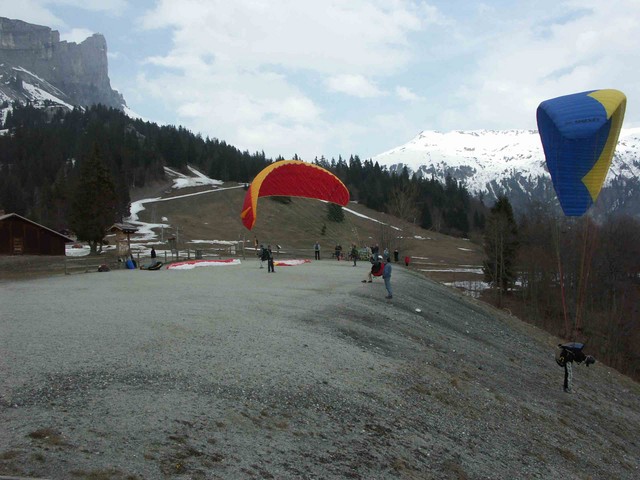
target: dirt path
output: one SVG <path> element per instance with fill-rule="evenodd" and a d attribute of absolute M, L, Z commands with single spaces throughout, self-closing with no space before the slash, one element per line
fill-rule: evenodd
<path fill-rule="evenodd" d="M 576 394 L 562 393 L 562 371 L 553 361 L 555 338 L 398 266 L 393 273 L 394 299 L 388 303 L 382 283 L 361 284 L 368 266 L 324 261 L 301 266 L 278 268 L 274 275 L 258 269 L 255 260 L 236 266 L 177 271 L 122 271 L 0 282 L 0 474 L 62 478 L 473 478 L 637 478 L 640 474 L 640 387 L 635 383 L 600 364 L 575 369 Z"/>

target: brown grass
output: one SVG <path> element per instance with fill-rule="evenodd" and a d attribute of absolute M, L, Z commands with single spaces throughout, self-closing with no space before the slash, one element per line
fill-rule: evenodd
<path fill-rule="evenodd" d="M 313 257 L 313 244 L 318 240 L 322 248 L 322 258 L 329 259 L 336 244 L 341 244 L 345 252 L 352 243 L 362 246 L 378 243 L 381 247 L 388 246 L 391 252 L 398 247 L 401 262 L 405 255 L 424 257 L 429 259 L 413 259 L 415 268 L 423 268 L 427 266 L 479 265 L 482 257 L 482 247 L 469 241 L 443 235 L 422 229 L 412 224 L 354 203 L 349 203 L 348 208 L 386 224 L 382 224 L 345 212 L 345 220 L 341 224 L 326 220 L 326 204 L 315 200 L 294 197 L 289 205 L 266 198 L 260 198 L 258 205 L 258 218 L 252 231 L 247 230 L 241 223 L 240 212 L 245 193 L 243 188 L 203 194 L 169 201 L 144 204 L 146 209 L 139 214 L 141 221 L 158 222 L 165 216 L 174 228 L 164 231 L 165 237 L 179 229 L 180 248 L 196 248 L 196 244 L 191 244 L 190 240 L 244 240 L 247 247 L 253 248 L 254 236 L 262 243 L 282 246 L 283 251 L 292 252 L 297 256 Z M 327 226 L 325 235 L 320 234 L 323 226 Z M 456 278 L 463 278 L 463 274 L 456 274 Z M 209 248 L 200 244 L 199 248 Z M 390 228 L 389 224 L 400 229 Z M 178 193 L 190 193 L 185 190 Z"/>
<path fill-rule="evenodd" d="M 50 428 L 43 428 L 30 433 L 27 435 L 31 438 L 40 441 L 49 445 L 62 446 L 70 445 L 64 439 L 61 433 L 54 430 Z"/>

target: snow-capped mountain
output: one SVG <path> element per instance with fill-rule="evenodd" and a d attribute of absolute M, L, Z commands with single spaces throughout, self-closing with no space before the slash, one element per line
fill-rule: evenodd
<path fill-rule="evenodd" d="M 491 205 L 498 195 L 506 194 L 516 210 L 524 210 L 533 202 L 558 205 L 549 174 L 546 168 L 544 154 L 538 132 L 534 130 L 512 130 L 500 131 L 478 130 L 474 131 L 453 131 L 449 132 L 425 131 L 406 144 L 375 156 L 373 160 L 393 171 L 399 171 L 406 166 L 410 172 L 426 178 L 433 177 L 443 182 L 447 174 L 464 183 L 470 192 L 483 195 L 487 204 Z M 638 215 L 640 210 L 640 129 L 622 129 L 618 145 L 602 192 L 591 213 L 598 215 L 610 211 L 618 211 Z"/>

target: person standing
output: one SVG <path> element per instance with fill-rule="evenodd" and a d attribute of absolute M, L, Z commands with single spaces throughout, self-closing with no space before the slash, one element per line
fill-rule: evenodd
<path fill-rule="evenodd" d="M 315 258 L 315 260 L 320 260 L 320 245 L 318 241 L 317 240 L 314 246 Z"/>
<path fill-rule="evenodd" d="M 151 252 L 151 259 L 155 260 L 157 255 L 156 256 L 156 252 L 154 248 L 155 247 L 152 247 Z"/>
<path fill-rule="evenodd" d="M 382 276 L 384 281 L 386 290 L 387 290 L 388 294 L 385 298 L 387 299 L 391 299 L 393 298 L 391 286 L 391 273 L 392 269 L 391 264 L 392 263 L 388 262 L 386 263 L 385 263 L 383 272 Z"/>
<path fill-rule="evenodd" d="M 268 272 L 269 273 L 274 273 L 274 259 L 272 250 L 271 245 L 268 245 L 267 249 L 266 250 L 267 254 Z"/>
<path fill-rule="evenodd" d="M 353 266 L 356 267 L 356 265 L 358 257 L 358 250 L 356 244 L 352 244 L 351 255 L 353 262 Z"/>
<path fill-rule="evenodd" d="M 262 269 L 263 267 L 263 262 L 267 260 L 267 251 L 261 243 L 259 251 L 257 253 L 258 259 L 259 257 L 260 267 L 258 268 Z"/>
<path fill-rule="evenodd" d="M 399 252 L 397 248 L 394 251 L 394 262 L 396 262 L 396 264 L 399 260 Z"/>
<path fill-rule="evenodd" d="M 558 344 L 559 349 L 556 354 L 556 361 L 560 366 L 564 367 L 564 391 L 568 393 L 573 393 L 573 387 L 572 382 L 573 378 L 572 371 L 572 366 L 573 362 L 579 364 L 584 362 L 587 367 L 595 362 L 595 358 L 590 355 L 585 355 L 583 352 L 584 344 L 580 343 L 570 342 L 572 343 Z"/>

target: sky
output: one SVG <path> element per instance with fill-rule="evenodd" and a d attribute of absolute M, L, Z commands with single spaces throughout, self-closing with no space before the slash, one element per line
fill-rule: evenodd
<path fill-rule="evenodd" d="M 424 130 L 536 129 L 535 112 L 539 102 L 562 95 L 601 88 L 616 88 L 629 97 L 624 128 L 640 126 L 640 110 L 633 99 L 640 97 L 640 49 L 635 45 L 640 35 L 640 0 L 487 0 L 481 3 L 468 0 L 323 0 L 155 0 L 0 0 L 0 15 L 58 29 L 63 40 L 80 42 L 93 33 L 103 33 L 107 42 L 111 86 L 122 93 L 130 109 L 149 121 L 184 127 L 205 137 L 217 138 L 252 153 L 262 151 L 269 157 L 336 158 L 358 154 L 364 160 L 406 143 Z"/>

